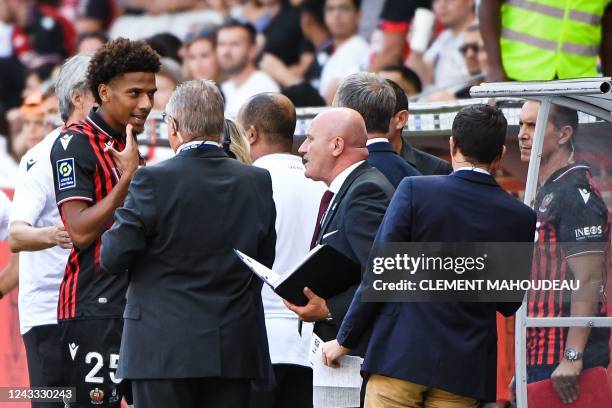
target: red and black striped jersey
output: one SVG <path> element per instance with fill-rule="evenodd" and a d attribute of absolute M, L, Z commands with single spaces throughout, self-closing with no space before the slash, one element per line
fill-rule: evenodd
<path fill-rule="evenodd" d="M 610 227 L 608 219 L 608 211 L 599 190 L 592 180 L 589 166 L 584 163 L 574 163 L 558 170 L 542 185 L 536 197 L 535 208 L 537 213 L 536 238 L 532 270 L 532 279 L 564 281 L 575 280 L 574 275 L 569 267 L 567 259 L 589 253 L 602 253 L 606 254 L 610 237 Z M 531 366 L 538 365 L 557 365 L 563 357 L 568 328 L 544 328 L 527 328 L 527 364 Z M 571 296 L 569 291 L 551 291 L 531 291 L 528 305 L 528 315 L 532 317 L 570 317 Z M 592 329 L 585 351 L 585 361 L 590 349 L 596 349 L 595 345 L 601 343 L 606 347 L 608 336 L 608 328 Z M 607 261 L 602 269 L 602 291 L 600 295 L 598 316 L 606 316 L 604 293 Z"/>
<path fill-rule="evenodd" d="M 68 224 L 62 211 L 63 202 L 78 200 L 94 205 L 108 195 L 119 180 L 120 174 L 110 153 L 105 151 L 106 144 L 112 144 L 115 149 L 122 150 L 125 146 L 125 135 L 118 133 L 108 126 L 96 112 L 92 111 L 84 121 L 64 128 L 52 147 L 51 154 L 51 161 L 53 168 L 56 199 L 64 224 Z M 73 248 L 69 256 L 60 288 L 58 307 L 58 321 L 95 317 L 121 317 L 123 312 L 128 281 L 128 275 L 124 273 L 120 274 L 100 273 L 100 258 L 101 240 L 99 236 L 89 247 L 83 249 Z"/>

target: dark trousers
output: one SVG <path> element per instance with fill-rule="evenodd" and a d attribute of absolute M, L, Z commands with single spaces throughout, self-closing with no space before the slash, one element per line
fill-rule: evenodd
<path fill-rule="evenodd" d="M 290 364 L 273 364 L 273 368 L 276 380 L 276 385 L 272 390 L 264 392 L 253 392 L 251 395 L 251 408 L 312 408 L 313 404 L 312 394 L 313 390 L 313 379 L 312 368 Z"/>
<path fill-rule="evenodd" d="M 28 332 L 23 335 L 23 339 L 25 347 L 29 374 L 30 387 L 60 387 L 64 385 L 62 370 L 62 355 L 60 339 L 60 330 L 57 324 L 32 327 Z M 55 403 L 32 402 L 32 408 L 48 408 L 63 407 L 65 404 L 57 402 Z"/>
<path fill-rule="evenodd" d="M 210 378 L 162 379 L 138 380 L 132 380 L 132 388 L 135 408 L 167 408 L 171 407 L 184 408 L 248 408 L 251 385 L 251 379 L 235 379 L 212 377 Z"/>

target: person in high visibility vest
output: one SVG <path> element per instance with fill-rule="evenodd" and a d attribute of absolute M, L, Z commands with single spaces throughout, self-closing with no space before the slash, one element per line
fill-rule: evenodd
<path fill-rule="evenodd" d="M 598 76 L 597 65 L 599 56 L 601 60 L 601 70 L 606 77 L 612 75 L 612 0 L 488 0 L 481 3 L 480 12 L 480 24 L 489 61 L 487 81 L 512 80 L 546 80 Z"/>

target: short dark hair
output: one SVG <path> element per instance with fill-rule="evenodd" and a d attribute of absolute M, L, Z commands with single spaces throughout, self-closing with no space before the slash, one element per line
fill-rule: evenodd
<path fill-rule="evenodd" d="M 242 22 L 242 21 L 230 18 L 225 21 L 216 31 L 216 35 L 215 42 L 217 42 L 217 39 L 220 32 L 225 29 L 240 28 L 248 32 L 249 39 L 251 44 L 255 44 L 256 40 L 257 32 L 255 28 L 251 23 L 247 22 Z"/>
<path fill-rule="evenodd" d="M 565 126 L 572 126 L 572 138 L 577 134 L 579 124 L 578 113 L 576 110 L 555 104 L 551 104 L 549 114 L 549 120 L 557 130 Z"/>
<path fill-rule="evenodd" d="M 386 134 L 389 132 L 390 122 L 394 114 L 395 102 L 395 93 L 392 88 L 385 79 L 375 74 L 366 72 L 361 72 L 350 75 L 343 80 L 338 89 L 333 103 L 338 106 L 350 108 L 360 113 L 365 122 L 367 133 L 379 132 Z"/>
<path fill-rule="evenodd" d="M 170 58 L 181 64 L 182 60 L 179 54 L 179 51 L 182 46 L 182 43 L 180 39 L 174 35 L 166 32 L 167 33 L 159 33 L 154 35 L 150 37 L 145 40 L 149 46 L 158 53 L 161 58 L 165 57 Z"/>
<path fill-rule="evenodd" d="M 465 107 L 458 112 L 453 122 L 452 129 L 452 134 L 457 147 L 466 158 L 480 163 L 484 163 L 488 164 L 494 161 L 502 152 L 505 140 L 507 127 L 507 121 L 501 110 L 493 106 L 482 104 L 478 104 Z"/>
<path fill-rule="evenodd" d="M 108 36 L 104 33 L 100 31 L 94 31 L 92 32 L 84 32 L 80 34 L 79 35 L 77 39 L 77 44 L 81 44 L 84 40 L 89 39 L 95 39 L 99 40 L 103 44 L 108 42 L 109 40 Z"/>
<path fill-rule="evenodd" d="M 355 9 L 359 11 L 361 8 L 361 0 L 351 0 L 355 8 Z M 325 0 L 326 3 L 329 0 Z"/>
<path fill-rule="evenodd" d="M 394 112 L 394 115 L 403 110 L 409 110 L 409 103 L 408 98 L 406 94 L 402 88 L 395 82 L 389 79 L 386 80 L 393 89 L 395 93 L 396 100 Z"/>
<path fill-rule="evenodd" d="M 120 38 L 103 45 L 92 58 L 87 73 L 87 80 L 91 91 L 97 103 L 102 103 L 98 91 L 99 84 L 107 84 L 113 79 L 125 73 L 140 72 L 157 73 L 160 69 L 160 59 L 158 54 L 144 41 L 132 41 L 124 38 Z"/>
<path fill-rule="evenodd" d="M 422 92 L 422 82 L 419 76 L 416 72 L 402 64 L 391 64 L 393 65 L 388 65 L 382 68 L 380 71 L 389 72 L 398 72 L 404 80 L 414 85 L 416 92 L 418 93 Z"/>
<path fill-rule="evenodd" d="M 289 110 L 286 105 L 279 102 L 278 94 L 270 93 L 262 93 L 256 95 L 246 102 L 241 111 L 240 115 L 245 128 L 246 129 L 252 125 L 256 127 L 263 135 L 269 144 L 278 144 L 291 148 L 296 126 L 296 112 L 292 102 Z M 280 97 L 285 100 L 284 96 Z"/>
<path fill-rule="evenodd" d="M 319 25 L 327 29 L 324 20 L 324 10 L 325 0 L 305 0 L 300 7 L 302 14 L 307 14 L 311 16 Z"/>

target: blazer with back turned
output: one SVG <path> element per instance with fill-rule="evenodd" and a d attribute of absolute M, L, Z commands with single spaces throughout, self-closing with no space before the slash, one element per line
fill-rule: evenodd
<path fill-rule="evenodd" d="M 132 379 L 166 379 L 204 377 L 244 378 L 267 381 L 271 367 L 267 343 L 261 294 L 262 283 L 233 253 L 232 248 L 239 249 L 271 268 L 275 254 L 275 213 L 270 174 L 265 170 L 246 165 L 230 158 L 219 148 L 206 145 L 200 148 L 183 151 L 179 155 L 153 166 L 139 169 L 132 180 L 124 206 L 116 211 L 114 226 L 102 236 L 101 262 L 104 269 L 113 273 L 130 273 L 119 362 L 118 377 Z"/>
<path fill-rule="evenodd" d="M 521 303 L 376 303 L 360 302 L 361 295 L 373 279 L 373 274 L 367 274 L 355 296 L 339 331 L 338 342 L 350 348 L 359 343 L 364 334 L 373 327 L 363 366 L 365 372 L 397 378 L 483 401 L 494 401 L 496 396 L 496 373 L 497 351 L 496 310 L 508 316 L 516 312 Z M 533 242 L 536 219 L 534 211 L 511 196 L 499 186 L 491 175 L 463 170 L 446 176 L 410 177 L 402 181 L 389 207 L 376 238 L 376 242 Z"/>

